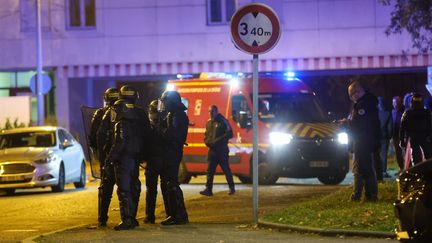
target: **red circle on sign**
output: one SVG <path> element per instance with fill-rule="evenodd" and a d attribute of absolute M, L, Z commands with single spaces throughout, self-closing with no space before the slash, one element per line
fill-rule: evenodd
<path fill-rule="evenodd" d="M 237 47 L 245 52 L 252 54 L 261 54 L 267 52 L 273 48 L 278 41 L 280 37 L 280 27 L 279 20 L 277 16 L 272 9 L 265 5 L 261 4 L 254 3 L 245 6 L 238 10 L 233 16 L 231 22 L 231 36 L 234 43 Z M 238 30 L 239 23 L 242 18 L 247 14 L 257 12 L 263 14 L 268 17 L 272 25 L 272 33 L 270 38 L 265 44 L 257 46 L 253 46 L 248 44 L 243 41 L 239 35 Z"/>

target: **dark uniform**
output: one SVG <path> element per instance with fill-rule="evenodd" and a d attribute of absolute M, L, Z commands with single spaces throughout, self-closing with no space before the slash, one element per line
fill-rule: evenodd
<path fill-rule="evenodd" d="M 110 114 L 114 103 L 119 97 L 119 91 L 115 88 L 108 88 L 104 94 L 104 99 L 106 106 L 97 110 L 92 119 L 90 134 L 90 146 L 96 150 L 100 162 L 101 180 L 98 190 L 98 218 L 99 226 L 105 226 L 108 219 L 108 212 L 114 186 L 115 180 L 113 168 L 110 163 L 106 163 L 106 158 L 112 143 L 112 129 L 110 119 Z"/>
<path fill-rule="evenodd" d="M 157 195 L 157 190 L 158 178 L 161 174 L 163 167 L 163 159 L 162 161 L 164 150 L 163 152 L 162 142 L 156 132 L 157 127 L 160 120 L 159 118 L 160 114 L 157 110 L 157 100 L 153 100 L 149 106 L 149 119 L 152 131 L 152 144 L 148 146 L 150 146 L 149 156 L 146 167 L 145 171 L 146 185 L 146 216 L 143 223 L 151 224 L 155 224 L 155 211 Z M 166 189 L 166 183 L 161 183 L 161 189 L 163 198 L 167 217 L 170 215 L 169 212 Z"/>
<path fill-rule="evenodd" d="M 120 100 L 115 103 L 115 120 L 116 122 L 114 128 L 114 142 L 109 154 L 108 160 L 114 162 L 114 166 L 117 188 L 118 186 L 117 192 L 119 200 L 121 217 L 122 222 L 114 228 L 117 230 L 124 230 L 131 229 L 137 226 L 134 213 L 136 213 L 136 200 L 134 195 L 136 175 L 136 167 L 141 153 L 144 146 L 143 137 L 144 132 L 141 125 L 141 117 L 134 105 L 125 100 Z"/>
<path fill-rule="evenodd" d="M 132 203 L 133 201 L 131 212 L 133 220 L 134 225 L 138 226 L 139 224 L 136 218 L 141 190 L 141 183 L 139 179 L 139 166 L 142 161 L 146 158 L 149 150 L 149 135 L 151 131 L 147 112 L 143 109 L 135 105 L 136 101 L 139 97 L 138 93 L 135 88 L 129 85 L 123 85 L 120 90 L 120 99 L 124 100 L 127 104 L 133 104 L 133 108 L 131 108 L 138 117 L 139 123 L 139 127 L 142 138 L 143 145 L 142 145 L 140 153 L 137 156 L 133 169 L 133 176 L 131 179 L 131 191 Z"/>
<path fill-rule="evenodd" d="M 367 200 L 376 201 L 378 192 L 376 173 L 374 166 L 373 152 L 379 145 L 379 122 L 377 106 L 377 98 L 370 93 L 366 92 L 354 105 L 351 115 L 350 129 L 353 140 L 354 158 L 353 168 L 354 182 L 354 191 L 350 200 L 357 201 L 361 199 L 363 187 L 365 187 L 365 195 Z"/>
<path fill-rule="evenodd" d="M 165 91 L 160 98 L 161 104 L 159 111 L 163 111 L 168 112 L 166 116 L 162 118 L 157 130 L 158 134 L 163 141 L 163 168 L 161 176 L 161 184 L 166 187 L 167 193 L 168 207 L 169 209 L 167 213 L 170 216 L 161 222 L 162 225 L 167 225 L 184 224 L 188 223 L 188 217 L 184 202 L 183 193 L 179 185 L 178 178 L 178 173 L 183 154 L 183 147 L 186 140 L 188 129 L 189 119 L 185 112 L 187 108 L 182 104 L 180 94 L 175 91 Z"/>
<path fill-rule="evenodd" d="M 207 176 L 206 189 L 200 193 L 204 195 L 211 196 L 212 194 L 213 180 L 216 168 L 218 164 L 219 164 L 223 171 L 230 189 L 230 194 L 234 194 L 235 188 L 232 174 L 229 165 L 229 152 L 228 143 L 229 139 L 233 137 L 232 129 L 229 123 L 225 117 L 224 118 L 219 112 L 213 119 L 209 119 L 206 124 L 205 138 L 204 141 L 207 147 L 209 147 L 208 154 L 208 158 L 209 163 L 208 167 Z"/>
<path fill-rule="evenodd" d="M 411 108 L 404 112 L 401 120 L 400 135 L 400 139 L 401 147 L 405 147 L 409 140 L 411 146 L 413 163 L 416 164 L 422 161 L 422 150 L 426 160 L 432 157 L 432 142 L 431 144 L 432 133 L 431 114 L 429 110 L 423 108 L 423 98 L 417 94 L 412 95 Z"/>

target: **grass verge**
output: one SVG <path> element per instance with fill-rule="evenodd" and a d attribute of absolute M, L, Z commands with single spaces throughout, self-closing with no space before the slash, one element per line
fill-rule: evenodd
<path fill-rule="evenodd" d="M 393 205 L 397 195 L 396 182 L 386 182 L 379 185 L 379 201 L 374 203 L 368 202 L 352 202 L 348 200 L 352 191 L 352 186 L 343 188 L 331 194 L 292 205 L 281 211 L 270 215 L 265 215 L 263 218 L 264 220 L 276 223 L 330 229 L 359 230 L 389 232 L 393 232 L 395 227 L 395 220 Z"/>

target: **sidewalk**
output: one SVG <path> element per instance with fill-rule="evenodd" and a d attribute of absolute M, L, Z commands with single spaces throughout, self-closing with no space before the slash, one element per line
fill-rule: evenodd
<path fill-rule="evenodd" d="M 286 242 L 288 236 L 290 241 L 309 242 L 310 235 L 277 233 L 280 231 L 303 232 L 329 236 L 338 236 L 343 235 L 365 237 L 376 237 L 372 241 L 380 242 L 394 238 L 394 234 L 383 232 L 378 232 L 339 230 L 331 230 L 276 224 L 259 220 L 258 227 L 251 225 L 252 219 L 252 207 L 251 188 L 240 190 L 233 196 L 228 196 L 226 191 L 215 193 L 213 197 L 197 196 L 187 201 L 186 205 L 189 213 L 190 224 L 178 226 L 162 226 L 158 223 L 164 218 L 163 205 L 158 201 L 157 217 L 157 225 L 142 225 L 134 230 L 118 232 L 112 229 L 116 221 L 109 221 L 108 228 L 98 228 L 91 224 L 83 225 L 27 239 L 23 242 L 72 242 L 83 241 L 90 242 L 138 242 L 142 241 L 149 242 L 256 242 Z M 259 192 L 260 196 L 260 215 L 277 211 L 298 200 L 304 200 L 313 195 L 328 193 L 336 189 L 332 186 L 319 187 L 309 186 L 284 186 L 269 189 L 261 188 Z M 340 237 L 330 237 L 327 242 L 333 242 Z M 359 238 L 352 238 L 353 242 L 358 242 Z M 351 238 L 345 238 L 343 242 L 347 242 Z M 138 219 L 141 224 L 142 219 Z M 113 214 L 118 212 L 110 212 Z"/>

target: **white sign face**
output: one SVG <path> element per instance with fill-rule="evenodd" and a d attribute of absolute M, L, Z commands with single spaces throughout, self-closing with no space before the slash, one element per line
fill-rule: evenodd
<path fill-rule="evenodd" d="M 250 54 L 261 54 L 266 52 L 273 48 L 279 40 L 280 34 L 280 25 L 278 17 L 274 11 L 266 5 L 257 3 L 253 3 L 245 6 L 236 11 L 231 20 L 231 37 L 233 42 L 238 49 Z"/>
<path fill-rule="evenodd" d="M 273 31 L 272 23 L 269 18 L 265 15 L 261 13 L 248 13 L 240 19 L 240 22 L 238 26 L 238 33 L 242 41 L 251 46 L 259 46 L 264 44 L 269 41 Z"/>

